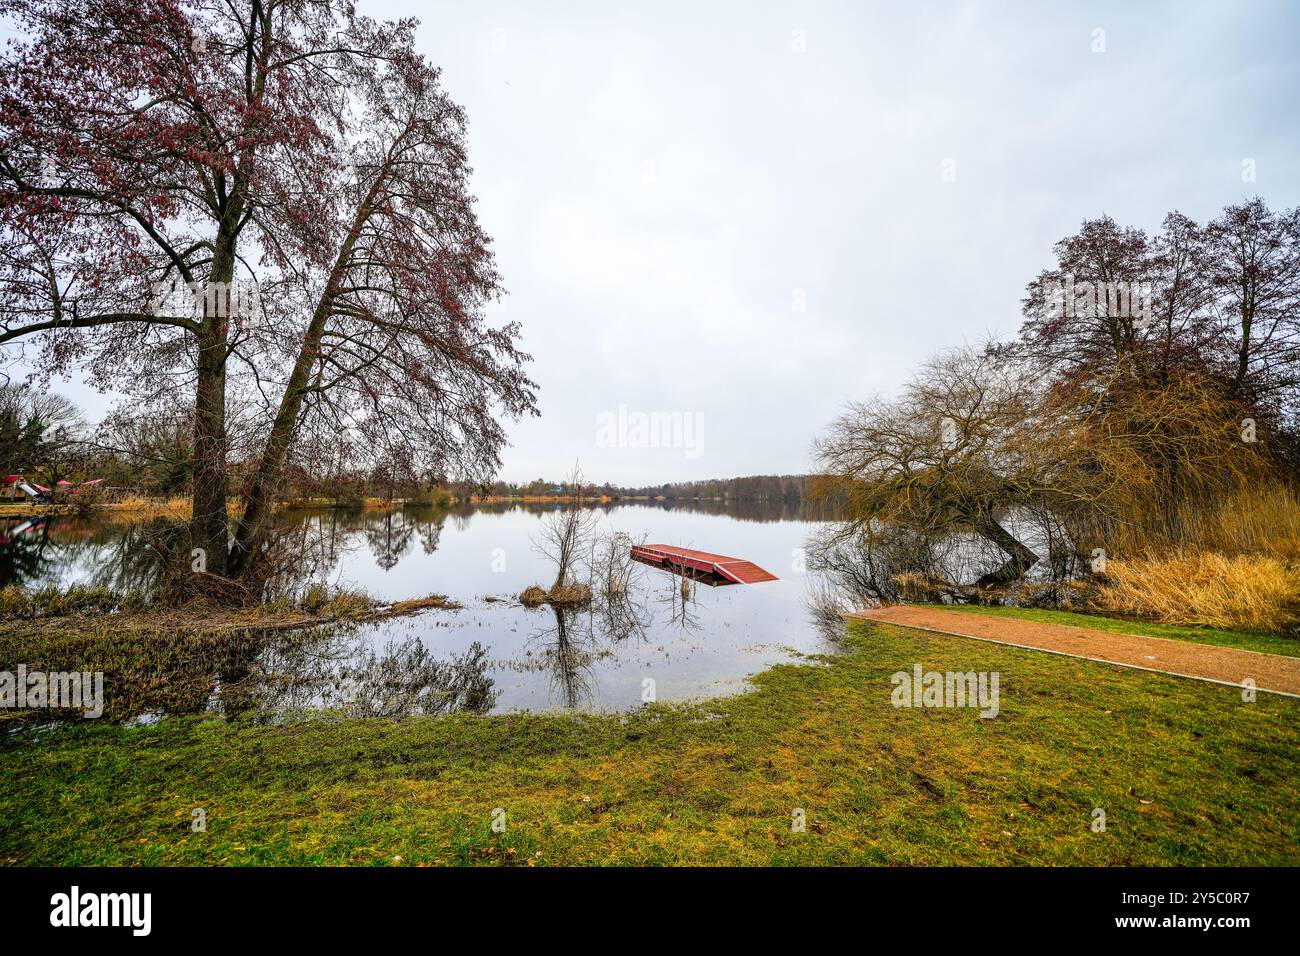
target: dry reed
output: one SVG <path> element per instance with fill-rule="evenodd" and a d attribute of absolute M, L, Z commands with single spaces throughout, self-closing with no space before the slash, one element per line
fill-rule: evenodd
<path fill-rule="evenodd" d="M 1286 634 L 1300 629 L 1300 568 L 1264 554 L 1226 556 L 1202 551 L 1182 551 L 1158 557 L 1108 561 L 1105 584 L 1099 589 L 1096 601 L 1098 609 L 1171 623 Z"/>

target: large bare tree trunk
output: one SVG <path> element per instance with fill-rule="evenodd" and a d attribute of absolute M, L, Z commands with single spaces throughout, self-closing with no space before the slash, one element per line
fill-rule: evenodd
<path fill-rule="evenodd" d="M 258 467 L 247 492 L 230 562 L 231 573 L 238 575 L 244 574 L 263 542 L 282 485 L 284 460 L 292 444 L 309 388 L 311 369 L 320 354 L 322 338 L 332 311 L 338 287 L 363 226 L 372 212 L 374 200 L 384 178 L 381 174 L 376 179 L 359 209 L 337 256 L 324 290 L 306 330 Z"/>
<path fill-rule="evenodd" d="M 205 550 L 207 571 L 219 575 L 226 574 L 229 541 L 226 502 L 225 367 L 225 335 L 218 321 L 209 329 L 209 320 L 205 319 L 203 332 L 200 336 L 195 416 L 193 489 L 191 534 L 193 546 Z"/>
<path fill-rule="evenodd" d="M 321 339 L 330 310 L 328 294 L 319 303 L 307 330 L 256 472 L 248 489 L 231 559 L 231 572 L 243 575 L 262 543 L 281 487 L 285 457 L 291 445 L 306 394 L 312 362 L 319 353 Z"/>
<path fill-rule="evenodd" d="M 228 300 L 219 292 L 203 295 L 204 311 L 198 342 L 194 446 L 193 494 L 191 531 L 192 545 L 205 551 L 206 570 L 219 576 L 228 573 L 229 527 L 226 502 L 227 448 L 225 415 L 227 342 L 229 327 Z M 243 206 L 237 191 L 228 207 L 218 234 L 210 281 L 219 290 L 227 288 L 234 277 L 236 228 Z"/>
<path fill-rule="evenodd" d="M 997 521 L 990 515 L 985 515 L 975 524 L 976 531 L 982 536 L 996 545 L 1009 556 L 1009 560 L 996 570 L 981 577 L 977 583 L 979 586 L 986 587 L 1008 584 L 1021 578 L 1040 560 L 1036 554 L 1011 534 Z"/>

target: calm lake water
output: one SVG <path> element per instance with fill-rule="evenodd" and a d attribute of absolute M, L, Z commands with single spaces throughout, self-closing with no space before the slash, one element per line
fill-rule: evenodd
<path fill-rule="evenodd" d="M 132 680 L 130 693 L 107 716 L 118 719 L 156 719 L 170 713 L 204 711 L 275 720 L 314 710 L 386 716 L 466 710 L 482 713 L 564 709 L 612 711 L 638 707 L 649 694 L 663 702 L 731 694 L 747 688 L 747 678 L 773 664 L 835 649 L 819 632 L 803 603 L 808 582 L 801 551 L 819 520 L 802 507 L 778 504 L 709 502 L 693 504 L 625 504 L 600 507 L 597 532 L 716 552 L 752 560 L 781 579 L 759 585 L 712 587 L 693 581 L 685 598 L 680 576 L 638 564 L 627 599 L 561 613 L 548 606 L 527 610 L 515 598 L 528 584 L 550 585 L 556 569 L 533 547 L 545 515 L 557 506 L 491 505 L 455 510 L 412 509 L 387 512 L 297 512 L 284 516 L 283 527 L 312 580 L 361 588 L 384 601 L 443 594 L 465 606 L 459 610 L 435 610 L 375 623 L 247 642 L 215 661 L 140 665 L 151 681 Z M 160 532 L 90 521 L 54 519 L 18 534 L 13 520 L 0 525 L 0 584 L 14 581 L 31 586 L 93 581 L 120 589 L 147 588 L 157 564 L 149 545 Z M 138 683 L 160 688 L 156 694 L 138 689 Z M 106 677 L 111 702 L 114 679 Z"/>

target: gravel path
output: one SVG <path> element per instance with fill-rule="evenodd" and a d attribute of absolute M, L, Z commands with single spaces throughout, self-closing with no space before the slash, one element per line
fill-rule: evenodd
<path fill-rule="evenodd" d="M 1185 677 L 1240 686 L 1249 678 L 1261 690 L 1300 697 L 1300 659 L 1270 654 L 1169 639 L 1120 634 L 1067 625 L 980 615 L 973 613 L 898 605 L 858 612 L 852 616 L 918 629 L 1033 649 Z"/>

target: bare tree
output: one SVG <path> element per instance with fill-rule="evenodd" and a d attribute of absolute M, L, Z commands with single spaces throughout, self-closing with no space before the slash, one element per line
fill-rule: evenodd
<path fill-rule="evenodd" d="M 1248 202 L 1228 208 L 1206 228 L 1201 260 L 1215 293 L 1215 308 L 1233 396 L 1257 404 L 1294 410 L 1300 391 L 1300 209 L 1274 213 L 1258 197 Z"/>
<path fill-rule="evenodd" d="M 813 551 L 813 569 L 833 574 L 854 592 L 874 600 L 898 599 L 900 578 L 951 592 L 969 582 L 988 587 L 1017 582 L 1048 557 L 1047 574 L 1056 581 L 1077 571 L 1093 547 L 1131 552 L 1187 540 L 1195 526 L 1197 508 L 1220 501 L 1274 473 L 1269 453 L 1258 443 L 1244 442 L 1239 432 L 1243 408 L 1212 378 L 1178 374 L 1162 384 L 1119 368 L 1054 384 L 1042 380 L 1036 362 L 1021 361 L 996 350 L 949 352 L 929 362 L 904 388 L 898 400 L 853 403 L 816 445 L 826 476 L 823 491 L 843 503 L 847 520 L 833 528 Z"/>
<path fill-rule="evenodd" d="M 8 471 L 30 471 L 40 468 L 51 482 L 63 477 L 71 454 L 84 438 L 86 426 L 80 411 L 75 404 L 63 396 L 11 383 L 0 384 L 0 467 Z"/>
<path fill-rule="evenodd" d="M 242 572 L 260 548 L 292 448 L 303 434 L 344 434 L 357 456 L 408 460 L 483 479 L 495 470 L 504 436 L 496 416 L 535 413 L 533 384 L 522 374 L 517 325 L 488 325 L 484 305 L 502 294 L 488 239 L 478 224 L 468 186 L 464 112 L 440 89 L 438 72 L 414 51 L 414 21 L 379 23 L 357 15 L 351 3 L 331 0 L 223 0 L 107 6 L 86 0 L 0 0 L 0 8 L 25 36 L 5 51 L 0 90 L 0 345 L 32 340 L 45 376 L 83 365 L 95 381 L 173 404 L 188 387 L 193 408 L 193 533 L 214 572 Z M 256 461 L 228 561 L 227 396 L 231 388 L 259 412 L 260 428 L 248 451 Z M 253 306 L 242 306 L 241 285 L 254 289 Z"/>
<path fill-rule="evenodd" d="M 1108 217 L 1085 221 L 1078 233 L 1055 244 L 1056 266 L 1041 273 L 1027 288 L 1019 342 L 999 348 L 1034 363 L 1052 382 L 1072 388 L 1105 382 L 1147 390 L 1164 387 L 1187 375 L 1226 384 L 1226 397 L 1247 406 L 1253 416 L 1293 436 L 1300 410 L 1300 209 L 1273 211 L 1259 198 L 1225 208 L 1219 217 L 1204 226 L 1177 212 L 1168 214 L 1157 234 L 1122 226 Z M 1115 294 L 1119 285 L 1130 291 L 1144 284 L 1149 287 L 1149 310 L 1134 309 L 1131 299 Z"/>
<path fill-rule="evenodd" d="M 555 564 L 556 575 L 548 594 L 561 595 L 566 587 L 577 582 L 579 563 L 584 560 L 589 560 L 596 528 L 599 522 L 600 513 L 583 505 L 584 485 L 581 469 L 576 465 L 565 482 L 571 490 L 572 500 L 548 514 L 542 521 L 538 535 L 534 540 L 534 547 Z"/>
<path fill-rule="evenodd" d="M 633 559 L 631 552 L 633 545 L 644 542 L 644 536 L 635 540 L 624 531 L 602 537 L 593 550 L 592 574 L 595 597 L 593 608 L 596 628 L 602 637 L 616 643 L 635 636 L 643 636 L 651 623 L 652 613 L 643 595 L 642 578 L 645 566 Z"/>
<path fill-rule="evenodd" d="M 815 446 L 829 480 L 825 492 L 843 496 L 850 519 L 844 532 L 872 540 L 887 535 L 895 551 L 905 541 L 933 568 L 933 550 L 958 530 L 971 532 L 998 548 L 1004 562 L 984 575 L 981 582 L 994 585 L 1021 577 L 1040 558 L 1003 525 L 1008 510 L 1044 494 L 1066 497 L 1076 493 L 1058 480 L 1074 424 L 1062 416 L 1050 414 L 1040 402 L 1041 393 L 1030 370 L 980 350 L 956 350 L 933 360 L 906 386 L 899 401 L 854 402 Z"/>

